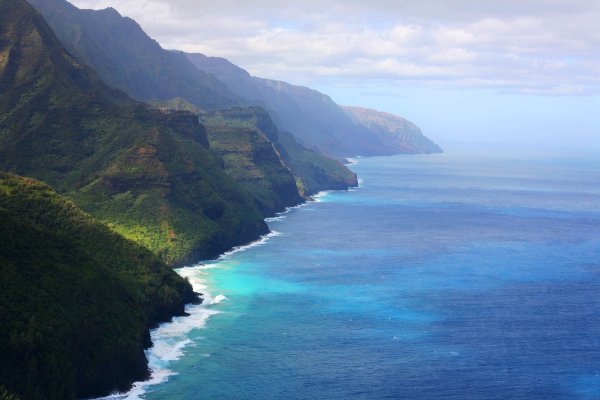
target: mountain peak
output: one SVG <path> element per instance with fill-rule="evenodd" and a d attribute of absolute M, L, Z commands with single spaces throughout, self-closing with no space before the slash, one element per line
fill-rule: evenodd
<path fill-rule="evenodd" d="M 224 108 L 237 105 L 243 105 L 243 101 L 230 91 L 228 87 L 213 76 L 197 69 L 182 53 L 164 50 L 160 44 L 148 36 L 134 19 L 122 16 L 113 7 L 102 10 L 83 10 L 73 6 L 63 0 L 29 0 L 30 4 L 40 12 L 52 28 L 63 45 L 78 58 L 93 68 L 101 79 L 111 87 L 124 91 L 137 100 L 146 101 L 168 101 L 178 97 L 184 98 L 202 109 L 210 110 Z"/>
<path fill-rule="evenodd" d="M 114 96 L 118 96 L 116 92 L 109 89 L 99 81 L 94 72 L 84 66 L 75 58 L 65 51 L 51 29 L 39 13 L 23 0 L 0 0 L 0 31 L 4 40 L 0 49 L 1 58 L 0 67 L 0 92 L 4 92 L 3 100 L 5 106 L 20 107 L 25 105 L 22 98 L 17 99 L 10 94 L 23 85 L 34 84 L 40 90 L 50 90 L 59 86 L 64 90 L 74 90 L 89 91 L 93 86 L 96 96 L 100 94 Z"/>

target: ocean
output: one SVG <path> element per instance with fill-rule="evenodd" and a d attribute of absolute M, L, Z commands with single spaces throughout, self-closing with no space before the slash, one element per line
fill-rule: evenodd
<path fill-rule="evenodd" d="M 187 308 L 192 316 L 180 318 L 153 331 L 154 348 L 147 351 L 154 374 L 151 381 L 137 384 L 129 394 L 112 397 L 134 399 L 527 399 L 600 399 L 600 162 L 540 158 L 536 159 L 442 155 L 358 158 L 352 167 L 362 180 L 359 188 L 346 192 L 330 192 L 268 221 L 273 233 L 261 241 L 229 253 L 218 259 L 179 270 L 206 296 L 204 304 Z"/>

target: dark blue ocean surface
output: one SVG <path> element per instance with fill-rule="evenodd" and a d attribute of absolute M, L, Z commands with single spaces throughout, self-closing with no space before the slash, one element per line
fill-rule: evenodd
<path fill-rule="evenodd" d="M 205 305 L 190 308 L 192 316 L 164 326 L 153 335 L 156 345 L 150 354 L 157 384 L 140 386 L 129 396 L 150 399 L 594 399 L 600 398 L 600 164 L 544 160 L 526 161 L 434 155 L 361 158 L 353 168 L 363 181 L 357 191 L 330 193 L 269 223 L 277 233 L 261 244 L 204 265 L 180 270 L 208 295 Z"/>

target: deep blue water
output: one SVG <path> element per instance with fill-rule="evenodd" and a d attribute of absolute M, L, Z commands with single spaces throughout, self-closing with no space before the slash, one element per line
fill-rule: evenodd
<path fill-rule="evenodd" d="M 330 193 L 268 224 L 278 233 L 263 243 L 201 266 L 180 271 L 208 295 L 205 305 L 191 308 L 192 315 L 154 333 L 156 347 L 150 354 L 159 384 L 140 388 L 143 399 L 577 399 L 600 399 L 600 163 L 544 160 L 527 161 L 435 155 L 362 158 L 353 167 L 363 181 L 358 191 Z"/>

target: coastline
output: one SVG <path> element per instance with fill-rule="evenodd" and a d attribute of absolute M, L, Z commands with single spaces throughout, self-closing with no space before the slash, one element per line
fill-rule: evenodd
<path fill-rule="evenodd" d="M 478 261 L 484 258 L 473 259 L 468 276 L 473 280 L 464 281 L 464 271 L 448 271 L 447 266 L 464 265 L 463 247 L 454 255 L 446 256 L 442 248 L 438 253 L 441 259 L 429 259 L 429 253 L 423 258 L 415 259 L 415 254 L 419 255 L 424 253 L 422 248 L 411 249 L 409 253 L 378 253 L 378 258 L 372 264 L 361 257 L 369 256 L 371 243 L 361 243 L 360 253 L 352 253 L 352 244 L 357 242 L 343 239 L 344 243 L 348 244 L 339 255 L 342 262 L 332 261 L 335 255 L 327 250 L 338 251 L 337 243 L 324 242 L 331 230 L 318 228 L 335 226 L 333 222 L 325 219 L 323 225 L 314 225 L 319 219 L 336 213 L 341 221 L 347 220 L 348 210 L 355 209 L 356 204 L 349 204 L 351 208 L 337 212 L 337 202 L 348 204 L 348 198 L 354 197 L 361 203 L 360 207 L 376 209 L 364 201 L 368 198 L 380 198 L 381 192 L 376 190 L 381 187 L 390 188 L 388 184 L 382 185 L 366 172 L 374 173 L 367 165 L 372 160 L 365 160 L 365 182 L 366 189 L 356 195 L 334 192 L 322 198 L 323 204 L 308 203 L 307 208 L 296 213 L 290 213 L 283 222 L 269 224 L 271 228 L 284 233 L 282 237 L 276 237 L 266 246 L 232 255 L 223 255 L 224 259 L 231 257 L 226 262 L 215 266 L 210 271 L 204 270 L 208 292 L 216 300 L 219 293 L 226 294 L 231 300 L 222 299 L 219 306 L 210 306 L 213 310 L 217 309 L 223 313 L 208 321 L 205 327 L 188 335 L 192 342 L 182 349 L 184 356 L 178 361 L 173 361 L 170 368 L 180 374 L 167 377 L 167 382 L 152 387 L 146 386 L 147 393 L 138 395 L 143 398 L 176 398 L 178 393 L 189 393 L 191 398 L 195 394 L 209 398 L 219 398 L 218 394 L 231 393 L 230 397 L 243 398 L 240 393 L 250 394 L 246 398 L 255 398 L 268 397 L 269 393 L 303 393 L 292 390 L 306 386 L 307 395 L 318 393 L 345 393 L 347 397 L 361 392 L 354 390 L 369 387 L 368 397 L 402 396 L 408 386 L 414 390 L 408 393 L 417 398 L 428 398 L 427 393 L 439 393 L 441 397 L 452 397 L 452 385 L 449 390 L 444 384 L 451 385 L 455 382 L 464 382 L 474 376 L 478 378 L 477 372 L 482 369 L 480 361 L 490 354 L 486 351 L 493 340 L 487 339 L 479 352 L 467 353 L 473 349 L 472 337 L 459 334 L 444 337 L 461 338 L 460 341 L 440 344 L 439 335 L 429 334 L 431 327 L 441 334 L 470 332 L 469 326 L 459 325 L 445 326 L 438 322 L 444 318 L 456 318 L 453 308 L 448 308 L 446 303 L 447 289 L 446 282 L 452 282 L 452 287 L 464 294 L 466 299 L 480 299 L 487 293 L 491 293 L 485 285 L 490 283 L 494 285 L 493 293 L 502 294 L 497 285 L 507 284 L 505 278 L 510 278 L 510 283 L 526 281 L 528 286 L 533 275 L 528 272 L 524 274 L 519 262 L 505 262 L 523 258 L 519 255 L 511 256 L 505 260 L 494 261 L 488 265 L 483 261 L 483 269 Z M 307 381 L 314 381 L 327 372 L 327 362 L 321 370 L 314 370 L 319 364 L 311 357 L 296 364 L 307 368 L 303 372 L 308 379 L 298 381 L 298 385 L 286 384 L 298 375 L 295 369 L 286 369 L 294 375 L 285 375 L 286 368 L 294 367 L 295 360 L 288 352 L 287 342 L 292 346 L 305 332 L 310 332 L 317 342 L 310 339 L 297 347 L 292 355 L 310 354 L 310 349 L 315 349 L 315 355 L 319 355 L 319 348 L 329 349 L 340 358 L 334 359 L 340 361 L 340 377 L 350 377 L 348 381 L 332 381 L 331 386 L 324 385 L 322 389 L 308 386 Z M 396 353 L 392 351 L 381 352 L 381 361 L 390 360 L 389 354 L 402 354 L 413 371 L 418 371 L 417 381 L 412 387 L 398 381 L 396 377 L 406 371 L 404 363 L 398 366 L 381 363 L 384 367 L 374 374 L 369 370 L 359 370 L 353 369 L 364 365 L 365 356 L 371 354 L 369 346 L 372 342 L 389 350 L 400 349 L 409 350 Z M 493 321 L 519 321 L 510 312 L 514 302 L 507 303 L 497 309 L 505 311 L 490 314 L 481 309 L 469 307 L 475 302 L 468 302 L 459 315 L 461 321 L 473 315 L 472 311 L 482 311 L 478 316 L 483 322 L 489 318 Z M 309 251 L 315 247 L 322 251 L 312 262 L 314 266 L 308 266 L 305 274 L 295 276 L 293 271 L 307 261 L 302 252 L 296 252 L 294 247 L 287 247 L 293 242 L 306 244 L 301 247 Z M 450 368 L 452 381 L 443 379 L 429 381 L 427 371 L 431 370 L 431 360 L 425 356 L 433 354 L 439 357 L 443 363 L 439 368 Z M 376 288 L 366 290 L 363 276 L 373 277 L 374 285 L 381 284 L 391 290 L 388 294 L 396 295 L 399 291 L 403 297 L 419 299 L 419 303 L 402 304 L 397 308 L 396 297 L 386 297 L 383 292 Z M 464 209 L 434 202 L 437 199 L 424 198 L 431 204 L 431 210 L 438 211 L 442 214 L 447 210 L 447 217 L 453 220 L 462 220 Z M 335 275 L 329 267 L 338 264 L 346 271 L 357 271 L 356 267 L 364 268 L 363 273 L 353 274 L 354 279 L 344 282 L 343 290 L 337 291 L 338 285 Z M 314 329 L 299 329 L 295 335 L 288 327 L 293 326 L 300 328 L 310 326 L 307 322 L 319 322 L 321 313 L 329 310 L 339 325 L 327 323 Z M 510 395 L 515 376 L 507 376 L 501 373 L 499 382 L 492 389 Z M 294 292 L 295 288 L 281 286 L 281 291 L 288 298 L 280 297 L 279 285 L 273 285 L 274 289 L 267 289 L 266 282 L 296 282 L 302 285 L 307 283 L 306 291 Z M 496 253 L 504 257 L 505 241 L 495 241 L 498 245 L 493 253 L 486 253 L 490 248 L 473 247 L 473 254 L 478 257 Z M 415 211 L 413 205 L 407 207 L 400 196 L 395 196 L 398 201 L 396 210 L 401 210 L 397 221 L 407 220 L 405 218 Z M 540 263 L 531 264 L 540 274 L 540 283 L 542 288 L 548 287 L 547 270 L 542 259 Z M 372 215 L 386 216 L 387 210 L 379 210 L 379 214 L 365 214 L 365 218 L 357 223 L 352 222 L 342 227 L 365 226 L 364 222 L 372 221 L 377 225 L 379 218 L 368 217 Z M 507 237 L 511 237 L 513 216 L 506 218 L 492 209 L 488 214 L 499 220 L 505 220 Z M 559 281 L 565 277 L 564 272 L 570 273 L 559 268 L 560 260 L 551 270 L 553 274 L 550 279 Z M 561 368 L 559 358 L 556 364 L 552 364 L 544 370 L 546 382 L 553 382 L 554 367 Z M 510 332 L 524 333 L 527 340 L 533 340 L 527 325 L 521 328 L 512 326 Z M 298 265 L 278 266 L 286 253 L 296 255 L 292 261 Z M 325 233 L 309 241 L 304 241 L 304 236 L 300 232 L 312 232 L 313 227 L 315 232 Z M 470 369 L 466 372 L 460 371 L 455 373 L 451 368 L 458 362 L 464 362 Z M 396 270 L 400 274 L 389 279 L 379 279 L 381 275 L 372 273 L 374 269 L 387 275 Z M 407 248 L 423 236 L 410 238 L 401 242 L 404 246 L 397 248 Z M 593 246 L 572 248 L 572 251 L 587 249 L 588 257 L 593 257 Z M 414 262 L 418 267 L 399 270 L 393 265 L 404 265 Z M 545 227 L 532 229 L 543 233 L 544 237 L 552 237 L 552 230 L 547 231 Z M 446 244 L 446 229 L 437 232 L 437 238 Z M 332 329 L 331 341 L 322 341 L 330 326 L 334 326 L 336 330 Z M 590 387 L 594 388 L 594 381 L 580 383 L 579 391 Z M 539 382 L 533 371 L 532 376 L 516 383 Z M 292 319 L 292 323 L 274 321 L 273 315 Z M 376 230 L 370 229 L 350 237 L 366 237 Z M 504 188 L 505 183 L 501 177 L 496 181 L 502 192 L 510 196 Z M 491 378 L 498 376 L 493 363 L 487 370 Z M 281 368 L 275 367 L 276 361 L 294 359 Z M 554 223 L 561 224 L 561 214 L 555 219 L 547 219 L 548 226 Z M 436 308 L 430 308 L 431 294 L 435 290 Z M 483 334 L 478 337 L 485 336 L 488 324 L 477 324 Z M 417 209 L 417 215 L 412 219 L 407 219 L 411 224 L 422 220 Z M 306 313 L 297 316 L 289 312 L 294 309 L 298 310 L 305 309 Z M 486 388 L 485 383 L 474 388 L 471 394 L 484 393 L 474 391 Z M 360 350 L 364 348 L 365 352 L 346 351 L 337 353 L 340 348 Z M 388 174 L 388 180 L 383 182 L 393 183 L 397 174 Z M 423 175 L 415 176 L 408 184 L 418 183 Z M 236 352 L 246 355 L 241 363 L 235 356 Z M 498 270 L 500 265 L 507 265 L 507 274 Z M 394 242 L 390 241 L 379 247 L 375 247 L 376 252 Z M 496 338 L 505 338 L 503 331 L 498 329 Z M 238 287 L 248 291 L 238 298 Z M 493 297 L 487 304 L 494 306 L 498 297 Z M 540 289 L 539 298 L 543 301 L 546 291 Z M 430 213 L 432 222 L 439 218 L 438 214 Z M 253 360 L 259 360 L 256 370 L 252 370 Z M 506 353 L 498 352 L 499 359 L 505 360 Z M 315 282 L 314 277 L 322 278 L 324 274 L 331 276 Z M 314 305 L 315 308 L 301 308 L 297 305 Z M 425 284 L 420 280 L 429 276 L 433 277 Z M 528 299 L 531 291 L 526 290 L 521 292 Z M 250 380 L 242 380 L 241 376 L 246 374 L 250 375 Z M 569 350 L 569 341 L 564 340 L 565 350 Z M 390 381 L 374 380 L 383 377 L 390 377 Z M 399 368 L 388 375 L 387 368 Z M 438 225 L 446 228 L 447 224 L 445 219 Z M 369 332 L 364 337 L 355 334 L 358 332 Z M 530 214 L 521 219 L 526 225 Z M 406 163 L 394 170 L 399 171 L 409 164 Z M 523 310 L 527 311 L 528 302 L 524 301 Z M 465 211 L 481 210 L 477 204 L 474 208 Z M 416 194 L 428 193 L 416 188 Z M 577 303 L 570 303 L 562 309 L 571 309 L 571 305 Z M 552 356 L 565 353 L 556 353 L 549 347 Z M 361 321 L 355 315 L 362 315 L 366 318 Z M 554 336 L 548 339 L 548 344 L 552 345 Z M 376 269 L 378 260 L 382 266 L 380 270 Z M 579 282 L 580 278 L 573 276 L 573 282 Z M 545 246 L 534 250 L 539 254 Z M 440 176 L 438 182 L 443 182 L 446 177 Z M 347 232 L 357 232 L 353 229 L 343 229 Z M 396 219 L 387 226 L 394 227 Z M 351 362 L 345 364 L 346 354 Z M 469 225 L 472 220 L 466 220 L 464 225 Z M 516 242 L 515 249 L 519 249 L 521 245 Z M 534 361 L 548 359 L 542 356 Z M 223 367 L 223 373 L 214 366 Z M 461 191 L 458 189 L 454 192 L 461 196 Z M 435 161 L 426 164 L 437 166 Z M 266 396 L 256 396 L 257 393 L 267 394 Z M 501 328 L 509 324 L 497 324 Z M 355 377 L 369 378 L 363 381 Z M 328 300 L 336 301 L 331 306 Z M 542 324 L 541 336 L 545 333 Z M 280 308 L 278 304 L 289 304 Z M 237 315 L 242 315 L 244 319 L 238 319 Z M 345 340 L 338 348 L 336 344 Z M 537 342 L 526 342 L 536 346 Z M 264 335 L 260 333 L 272 333 L 273 335 Z M 367 358 L 369 362 L 378 360 Z M 426 388 L 427 392 L 422 392 L 422 387 Z M 236 347 L 245 344 L 249 347 Z M 486 292 L 481 291 L 482 287 L 486 288 Z M 560 321 L 564 317 L 556 316 Z M 358 331 L 361 327 L 367 331 Z M 417 393 L 426 393 L 420 397 Z M 541 216 L 546 219 L 546 212 Z M 376 332 L 368 329 L 377 328 Z M 507 362 L 514 362 L 512 357 Z M 189 369 L 197 366 L 198 370 Z M 345 259 L 352 263 L 347 265 Z M 405 293 L 415 297 L 404 296 Z M 383 229 L 380 233 L 389 232 Z M 559 251 L 555 254 L 566 254 Z M 368 365 L 379 365 L 374 362 Z M 281 377 L 282 383 L 276 380 Z M 276 279 L 271 281 L 263 278 Z M 411 170 L 406 175 L 411 176 Z M 356 374 L 348 373 L 354 370 Z M 415 353 L 409 352 L 414 348 Z M 256 353 L 252 349 L 259 349 Z M 491 395 L 495 392 L 488 391 Z M 374 384 L 367 386 L 369 382 Z M 580 260 L 586 261 L 585 257 Z"/>
<path fill-rule="evenodd" d="M 209 269 L 218 268 L 217 263 L 225 260 L 233 255 L 267 243 L 272 238 L 282 234 L 277 231 L 269 231 L 269 232 L 246 244 L 235 246 L 213 258 L 203 260 L 193 264 L 174 268 L 177 273 L 183 277 L 188 279 L 192 286 L 193 290 L 200 298 L 200 303 L 189 303 L 185 305 L 185 312 L 181 315 L 174 315 L 170 321 L 163 322 L 149 331 L 152 345 L 145 350 L 150 374 L 147 380 L 133 382 L 131 387 L 127 392 L 111 394 L 107 396 L 98 397 L 91 400 L 135 400 L 147 392 L 146 388 L 166 382 L 171 377 L 178 374 L 169 369 L 169 363 L 178 359 L 184 354 L 184 349 L 193 342 L 185 336 L 192 330 L 204 328 L 211 316 L 221 314 L 210 307 L 228 299 L 224 295 L 212 293 L 203 278 Z M 264 219 L 266 223 L 283 219 L 291 212 L 304 207 L 314 202 L 320 202 L 320 199 L 330 193 L 339 190 L 325 190 L 319 192 L 300 204 L 288 207 L 272 216 Z M 338 191 L 348 191 L 359 186 Z"/>
<path fill-rule="evenodd" d="M 271 232 L 267 224 L 267 230 L 260 233 L 255 233 L 249 236 L 241 237 L 234 240 L 225 245 L 213 245 L 209 250 L 195 251 L 186 257 L 186 261 L 170 265 L 174 270 L 185 268 L 191 265 L 196 265 L 198 262 L 191 260 L 203 260 L 199 262 L 217 261 L 224 255 L 236 249 L 247 246 L 253 243 L 261 240 Z M 278 220 L 284 215 L 295 209 L 302 207 L 329 192 L 336 191 L 353 191 L 360 187 L 361 181 L 355 173 L 356 180 L 354 184 L 347 184 L 345 188 L 339 189 L 324 189 L 314 193 L 308 194 L 299 202 L 285 207 L 279 211 L 275 211 L 264 218 L 265 225 L 269 222 Z M 347 159 L 348 165 L 356 165 L 362 156 L 355 156 L 357 157 Z M 203 293 L 197 293 L 199 296 Z"/>

